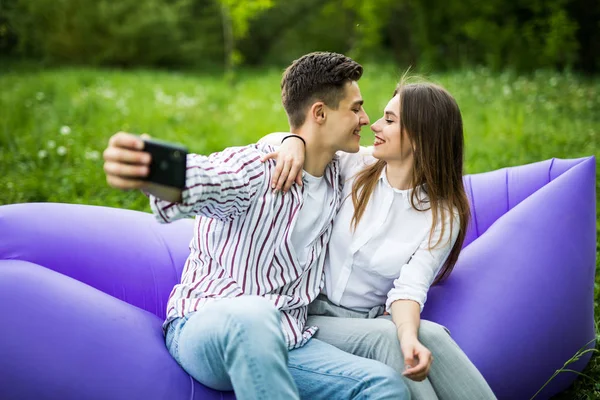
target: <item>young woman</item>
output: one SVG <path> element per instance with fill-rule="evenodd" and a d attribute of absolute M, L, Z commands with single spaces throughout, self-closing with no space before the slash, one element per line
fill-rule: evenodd
<path fill-rule="evenodd" d="M 325 285 L 321 295 L 309 307 L 309 324 L 320 327 L 316 337 L 348 352 L 381 361 L 393 367 L 405 376 L 413 399 L 495 399 L 494 395 L 482 376 L 441 325 L 419 319 L 430 286 L 446 278 L 451 272 L 457 260 L 464 239 L 469 217 L 469 207 L 462 180 L 463 162 L 463 128 L 460 110 L 452 96 L 442 87 L 430 83 L 400 84 L 396 89 L 383 114 L 371 127 L 375 135 L 374 145 L 355 154 L 341 153 L 339 159 L 341 174 L 344 179 L 344 200 L 336 218 L 325 262 Z M 297 172 L 301 169 L 304 148 L 301 140 L 290 139 L 283 142 L 277 153 L 272 153 L 264 158 L 277 158 L 281 175 L 273 178 L 275 189 L 287 188 L 298 179 Z M 275 134 L 266 140 L 281 143 L 282 134 Z"/>

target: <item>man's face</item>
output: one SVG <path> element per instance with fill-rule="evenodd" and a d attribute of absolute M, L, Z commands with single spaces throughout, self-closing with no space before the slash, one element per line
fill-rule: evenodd
<path fill-rule="evenodd" d="M 363 108 L 363 101 L 357 81 L 347 82 L 344 88 L 345 92 L 345 97 L 339 102 L 337 110 L 325 106 L 326 114 L 327 115 L 325 127 L 326 135 L 323 139 L 333 150 L 354 153 L 359 151 L 360 132 L 362 127 L 369 124 L 369 118 Z"/>

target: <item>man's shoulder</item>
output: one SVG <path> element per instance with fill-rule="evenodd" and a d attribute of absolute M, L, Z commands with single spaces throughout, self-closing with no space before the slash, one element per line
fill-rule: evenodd
<path fill-rule="evenodd" d="M 218 152 L 213 153 L 208 156 L 211 160 L 217 161 L 234 162 L 240 160 L 246 161 L 253 160 L 255 161 L 261 159 L 259 158 L 271 151 L 272 146 L 269 146 L 261 144 L 250 144 L 248 145 L 228 147 Z"/>

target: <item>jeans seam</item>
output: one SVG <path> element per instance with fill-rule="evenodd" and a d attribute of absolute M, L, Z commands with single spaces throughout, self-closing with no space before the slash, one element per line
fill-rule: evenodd
<path fill-rule="evenodd" d="M 288 368 L 290 368 L 295 369 L 320 375 L 338 378 L 344 378 L 350 380 L 354 382 L 362 382 L 362 380 L 343 373 L 332 373 L 317 371 L 318 370 L 304 368 L 300 366 L 296 365 L 292 365 L 288 364 Z"/>
<path fill-rule="evenodd" d="M 177 332 L 173 325 L 174 321 L 169 324 L 167 329 L 167 333 L 165 338 L 167 347 L 173 358 L 179 363 L 178 356 L 178 340 L 179 332 Z M 170 337 L 170 341 L 166 340 Z"/>
<path fill-rule="evenodd" d="M 257 363 L 254 357 L 246 354 L 244 359 L 249 360 L 248 365 L 256 375 L 254 376 L 258 379 L 253 379 L 252 382 L 256 392 L 261 394 L 265 399 L 267 395 L 267 392 L 263 385 L 259 385 L 256 380 L 264 381 L 262 373 L 260 368 L 256 368 Z M 234 321 L 233 319 L 229 318 L 229 323 L 235 326 L 235 335 L 234 340 L 239 341 L 242 346 L 241 348 L 245 349 L 248 342 L 247 339 L 242 331 L 241 326 Z"/>

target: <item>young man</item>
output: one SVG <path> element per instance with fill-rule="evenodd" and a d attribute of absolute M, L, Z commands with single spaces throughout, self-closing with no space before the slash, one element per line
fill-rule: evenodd
<path fill-rule="evenodd" d="M 139 188 L 149 193 L 152 210 L 163 223 L 191 215 L 196 215 L 194 237 L 180 283 L 172 290 L 167 307 L 167 318 L 164 325 L 167 346 L 171 354 L 188 373 L 205 385 L 220 390 L 234 390 L 238 399 L 352 399 L 356 398 L 395 399 L 409 398 L 400 374 L 380 363 L 351 355 L 311 337 L 318 328 L 305 326 L 308 305 L 319 293 L 322 286 L 325 249 L 330 236 L 333 218 L 341 201 L 341 186 L 336 151 L 358 152 L 361 127 L 369 123 L 357 82 L 362 74 L 362 67 L 348 57 L 333 53 L 311 53 L 295 61 L 285 72 L 282 81 L 282 98 L 294 137 L 286 140 L 302 140 L 306 143 L 305 176 L 304 185 L 295 187 L 285 196 L 273 191 L 270 182 L 275 168 L 274 162 L 262 163 L 260 158 L 274 149 L 267 145 L 253 145 L 228 149 L 209 156 L 189 155 L 186 176 L 186 188 L 181 191 L 151 185 L 141 179 L 147 175 L 150 156 L 142 151 L 143 141 L 132 135 L 118 133 L 112 137 L 104 154 L 108 184 L 121 189 Z"/>

